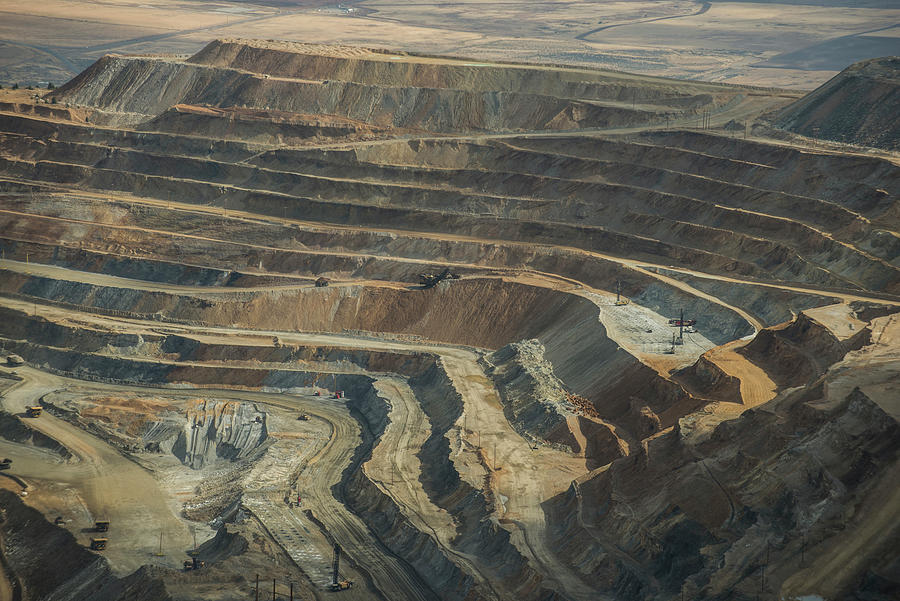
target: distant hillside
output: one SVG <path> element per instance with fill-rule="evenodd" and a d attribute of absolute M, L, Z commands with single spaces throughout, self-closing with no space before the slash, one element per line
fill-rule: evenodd
<path fill-rule="evenodd" d="M 781 128 L 808 136 L 894 150 L 900 149 L 900 120 L 897 115 L 900 110 L 900 57 L 885 57 L 859 62 L 849 67 L 822 86 L 784 109 L 777 118 L 777 125 Z"/>

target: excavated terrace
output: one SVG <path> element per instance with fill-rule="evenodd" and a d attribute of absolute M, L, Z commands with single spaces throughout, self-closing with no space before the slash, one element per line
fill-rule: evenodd
<path fill-rule="evenodd" d="M 89 582 L 108 599 L 143 582 L 147 599 L 242 595 L 252 588 L 251 573 L 297 584 L 298 597 L 324 599 L 329 593 L 332 544 L 344 548 L 340 577 L 355 581 L 346 599 L 527 601 L 750 598 L 772 552 L 763 592 L 839 596 L 861 585 L 875 591 L 892 560 L 884 550 L 897 530 L 897 505 L 870 499 L 867 490 L 895 498 L 896 408 L 890 400 L 900 293 L 900 163 L 889 156 L 792 146 L 766 138 L 762 115 L 786 106 L 796 96 L 777 91 L 552 66 L 472 63 L 459 59 L 365 49 L 221 39 L 190 58 L 108 56 L 42 99 L 0 92 L 0 349 L 22 356 L 29 366 L 1 369 L 0 449 L 11 456 L 33 507 L 64 516 L 61 544 L 83 550 L 91 522 L 105 514 L 114 521 L 106 561 L 76 554 L 65 569 L 70 581 Z M 842 574 L 796 564 L 825 565 L 850 521 L 873 542 Z M 206 568 L 177 574 L 194 529 Z M 140 483 L 157 494 L 141 511 L 148 523 L 127 523 Z M 22 563 L 33 548 L 7 559 L 27 590 L 44 590 Z M 57 598 L 81 601 L 80 593 L 55 582 Z M 19 415 L 36 403 L 46 410 L 37 421 Z M 7 524 L 2 534 L 25 546 L 19 531 Z M 697 322 L 682 330 L 670 322 L 682 315 Z M 843 506 L 862 510 L 841 523 Z"/>

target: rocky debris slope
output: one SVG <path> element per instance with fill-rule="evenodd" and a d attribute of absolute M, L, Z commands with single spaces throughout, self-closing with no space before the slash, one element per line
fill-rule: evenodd
<path fill-rule="evenodd" d="M 827 599 L 889 599 L 898 589 L 896 546 L 891 543 L 897 535 L 900 428 L 875 372 L 897 373 L 897 359 L 891 341 L 897 326 L 892 329 L 881 341 L 847 355 L 807 387 L 794 388 L 771 401 L 718 424 L 707 439 L 695 446 L 687 442 L 678 425 L 644 441 L 638 452 L 580 478 L 551 504 L 562 554 L 603 589 L 623 600 L 670 599 L 679 595 L 714 600 L 751 599 L 760 592 L 786 598 L 818 595 Z M 814 336 L 799 344 L 807 353 L 822 346 Z M 878 365 L 871 375 L 852 366 Z M 841 357 L 822 358 L 830 364 Z"/>
<path fill-rule="evenodd" d="M 487 374 L 494 380 L 504 404 L 504 413 L 517 432 L 530 438 L 562 447 L 577 453 L 583 451 L 571 429 L 570 420 L 574 422 L 576 415 L 575 407 L 568 402 L 567 393 L 562 382 L 554 375 L 552 364 L 544 357 L 544 348 L 538 340 L 531 339 L 509 344 L 483 358 L 482 364 Z"/>
<path fill-rule="evenodd" d="M 777 117 L 776 122 L 779 127 L 811 137 L 894 150 L 900 149 L 900 122 L 897 118 L 897 108 L 900 104 L 900 57 L 893 56 L 867 60 L 852 65 L 812 92 L 784 109 Z"/>

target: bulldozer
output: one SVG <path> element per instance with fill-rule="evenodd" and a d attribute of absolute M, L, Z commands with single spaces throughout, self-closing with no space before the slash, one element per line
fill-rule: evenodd
<path fill-rule="evenodd" d="M 26 416 L 32 418 L 36 418 L 40 416 L 42 412 L 42 406 L 31 406 L 26 408 Z"/>

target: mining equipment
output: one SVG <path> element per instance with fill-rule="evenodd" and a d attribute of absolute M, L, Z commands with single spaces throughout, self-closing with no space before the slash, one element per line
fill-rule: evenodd
<path fill-rule="evenodd" d="M 7 365 L 15 367 L 24 365 L 24 360 L 21 356 L 14 354 L 10 354 L 12 355 L 7 356 Z"/>
<path fill-rule="evenodd" d="M 100 551 L 105 550 L 109 539 L 104 537 L 98 538 L 91 537 L 90 542 L 90 549 Z"/>
<path fill-rule="evenodd" d="M 183 566 L 184 571 L 198 570 L 205 567 L 205 561 L 201 561 L 197 556 L 192 556 L 191 558 L 184 561 Z"/>
<path fill-rule="evenodd" d="M 105 532 L 109 531 L 110 524 L 110 520 L 98 520 L 95 523 L 94 531 L 99 532 Z"/>
<path fill-rule="evenodd" d="M 31 406 L 26 408 L 26 416 L 32 418 L 36 418 L 40 416 L 42 412 L 42 406 Z"/>
<path fill-rule="evenodd" d="M 12 461 L 12 460 L 8 458 L 4 458 L 0 464 L 0 470 L 6 470 L 10 469 Z"/>
<path fill-rule="evenodd" d="M 673 326 L 682 327 L 693 326 L 697 323 L 695 319 L 691 319 L 685 320 L 683 316 L 683 310 L 681 310 L 681 319 L 669 319 L 668 321 L 669 325 Z"/>
<path fill-rule="evenodd" d="M 333 565 L 332 582 L 330 586 L 330 591 L 339 591 L 351 589 L 353 585 L 353 582 L 349 580 L 339 580 L 339 570 L 341 550 L 341 546 L 335 543 L 333 553 Z"/>
<path fill-rule="evenodd" d="M 298 420 L 303 421 L 308 421 L 310 420 L 310 416 L 307 414 L 300 414 L 297 418 Z"/>
<path fill-rule="evenodd" d="M 621 285 L 619 279 L 616 282 L 616 297 L 615 306 L 623 306 L 629 304 L 629 300 L 621 297 Z"/>
<path fill-rule="evenodd" d="M 445 268 L 440 274 L 436 274 L 428 273 L 420 275 L 420 282 L 422 289 L 426 289 L 434 287 L 440 282 L 446 279 L 458 279 L 460 278 L 459 274 L 455 274 L 451 273 L 449 268 Z"/>
<path fill-rule="evenodd" d="M 329 286 L 329 280 L 324 277 L 320 277 L 315 280 L 315 287 L 325 287 Z"/>
<path fill-rule="evenodd" d="M 65 521 L 62 517 L 63 516 L 57 516 L 54 521 L 54 525 L 59 526 L 64 525 Z"/>
<path fill-rule="evenodd" d="M 675 354 L 676 338 L 675 332 L 674 334 L 673 332 L 672 337 L 671 347 L 665 351 L 664 350 L 665 354 Z"/>

